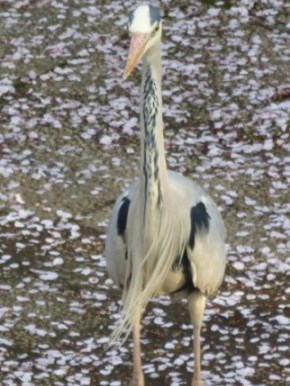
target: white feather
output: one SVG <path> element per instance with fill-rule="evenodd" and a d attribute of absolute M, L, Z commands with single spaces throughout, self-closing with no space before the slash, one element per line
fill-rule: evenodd
<path fill-rule="evenodd" d="M 152 26 L 150 20 L 150 10 L 148 5 L 142 4 L 144 5 L 141 5 L 134 11 L 132 21 L 129 28 L 131 33 L 149 33 L 152 28 Z"/>

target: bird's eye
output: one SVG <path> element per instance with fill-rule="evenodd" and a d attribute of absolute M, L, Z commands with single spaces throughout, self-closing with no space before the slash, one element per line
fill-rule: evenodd
<path fill-rule="evenodd" d="M 156 24 L 156 25 L 153 30 L 153 34 L 156 34 L 158 32 L 159 28 L 159 24 Z"/>

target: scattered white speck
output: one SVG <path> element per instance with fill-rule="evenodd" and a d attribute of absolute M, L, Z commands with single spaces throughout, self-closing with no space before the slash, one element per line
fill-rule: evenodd
<path fill-rule="evenodd" d="M 12 342 L 9 340 L 2 338 L 0 338 L 0 345 L 8 346 L 9 347 L 13 346 L 13 342 Z"/>
<path fill-rule="evenodd" d="M 72 218 L 72 214 L 69 213 L 62 210 L 57 210 L 56 212 L 58 216 L 62 218 L 63 219 L 67 219 Z"/>
<path fill-rule="evenodd" d="M 102 137 L 101 136 L 100 143 L 100 144 L 105 145 L 111 145 L 112 141 L 112 138 L 106 135 Z"/>
<path fill-rule="evenodd" d="M 233 267 L 238 270 L 244 270 L 245 265 L 244 264 L 243 262 L 237 262 L 239 261 L 233 263 Z"/>
<path fill-rule="evenodd" d="M 50 271 L 43 271 L 38 273 L 40 273 L 40 276 L 39 276 L 41 280 L 48 281 L 52 281 L 57 279 L 59 275 L 57 273 Z"/>
<path fill-rule="evenodd" d="M 290 318 L 280 315 L 279 314 L 276 318 L 276 320 L 277 320 L 279 324 L 283 325 L 287 325 L 290 326 Z"/>
<path fill-rule="evenodd" d="M 58 257 L 54 259 L 52 264 L 54 265 L 52 266 L 58 266 L 63 264 L 64 262 L 63 258 Z"/>

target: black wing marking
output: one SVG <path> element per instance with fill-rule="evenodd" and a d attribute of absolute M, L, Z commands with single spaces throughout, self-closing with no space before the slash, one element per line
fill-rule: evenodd
<path fill-rule="evenodd" d="M 178 270 L 182 269 L 183 274 L 184 278 L 184 284 L 178 289 L 171 293 L 171 295 L 177 294 L 178 292 L 187 291 L 188 293 L 192 293 L 196 288 L 193 283 L 192 277 L 192 273 L 189 259 L 188 258 L 187 251 L 185 250 L 181 259 L 178 257 L 175 261 L 172 267 L 173 272 L 178 272 Z"/>
<path fill-rule="evenodd" d="M 189 242 L 189 247 L 193 250 L 195 243 L 195 237 L 198 232 L 207 231 L 209 230 L 210 217 L 203 202 L 199 202 L 196 206 L 192 207 L 190 212 L 191 224 L 191 228 Z M 178 289 L 170 294 L 173 295 L 183 291 L 190 293 L 198 289 L 194 286 L 192 278 L 192 270 L 188 256 L 186 248 L 181 258 L 179 256 L 175 261 L 171 269 L 175 272 L 182 270 L 184 278 L 184 284 Z"/>
<path fill-rule="evenodd" d="M 191 229 L 189 241 L 189 245 L 191 249 L 193 249 L 195 244 L 195 235 L 199 232 L 204 231 L 202 230 L 208 231 L 209 227 L 209 223 L 210 217 L 208 213 L 204 204 L 205 203 L 199 202 L 197 205 L 191 208 L 190 216 L 191 218 Z"/>
<path fill-rule="evenodd" d="M 124 238 L 125 237 L 125 233 L 127 222 L 128 213 L 130 202 L 130 200 L 126 197 L 125 197 L 122 199 L 122 203 L 119 210 L 117 221 L 117 225 L 118 235 Z"/>

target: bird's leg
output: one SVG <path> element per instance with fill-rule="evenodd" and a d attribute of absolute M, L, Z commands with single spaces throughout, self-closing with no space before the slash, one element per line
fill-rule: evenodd
<path fill-rule="evenodd" d="M 200 354 L 201 356 L 200 349 L 200 330 L 195 327 L 194 328 L 194 339 L 193 343 L 194 359 L 194 374 L 192 382 L 192 386 L 202 386 L 201 371 L 201 367 Z"/>
<path fill-rule="evenodd" d="M 140 325 L 141 313 L 138 313 L 138 317 L 135 320 L 133 327 L 133 375 L 132 386 L 144 386 L 144 376 L 142 368 L 141 352 L 140 335 Z"/>
<path fill-rule="evenodd" d="M 192 382 L 192 386 L 202 386 L 201 369 L 201 364 L 200 335 L 201 327 L 205 308 L 206 298 L 203 294 L 198 291 L 196 291 L 189 295 L 188 299 L 189 309 L 191 319 L 194 329 L 194 339 L 193 343 L 194 353 L 194 374 Z"/>

